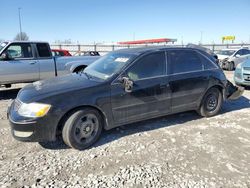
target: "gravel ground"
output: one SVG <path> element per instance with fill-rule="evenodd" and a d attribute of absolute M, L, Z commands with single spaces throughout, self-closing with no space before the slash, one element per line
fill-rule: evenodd
<path fill-rule="evenodd" d="M 50 144 L 26 143 L 18 142 L 11 137 L 9 127 L 6 118 L 6 108 L 9 100 L 15 96 L 19 89 L 11 89 L 7 91 L 0 91 L 0 134 L 0 187 L 123 187 L 250 187 L 250 127 L 249 123 L 250 103 L 250 90 L 246 90 L 244 94 L 239 100 L 225 103 L 222 110 L 221 114 L 211 118 L 202 118 L 194 112 L 187 112 L 130 125 L 104 132 L 100 140 L 94 147 L 84 151 L 78 151 L 67 147 L 61 142 Z M 227 76 L 231 79 L 233 73 L 227 72 Z"/>

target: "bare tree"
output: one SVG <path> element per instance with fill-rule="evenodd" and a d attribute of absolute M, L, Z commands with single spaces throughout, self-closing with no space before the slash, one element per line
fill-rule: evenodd
<path fill-rule="evenodd" d="M 21 32 L 21 34 L 19 33 L 15 36 L 14 40 L 28 41 L 29 39 L 28 35 L 24 32 Z"/>

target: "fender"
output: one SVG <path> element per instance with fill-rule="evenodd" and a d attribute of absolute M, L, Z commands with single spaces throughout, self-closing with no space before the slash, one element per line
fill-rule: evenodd
<path fill-rule="evenodd" d="M 86 66 L 86 67 L 88 66 L 95 61 L 101 57 L 96 57 L 94 58 L 86 58 L 85 60 L 73 61 L 69 62 L 65 64 L 65 70 L 68 70 L 71 74 L 77 67 L 82 66 Z"/>

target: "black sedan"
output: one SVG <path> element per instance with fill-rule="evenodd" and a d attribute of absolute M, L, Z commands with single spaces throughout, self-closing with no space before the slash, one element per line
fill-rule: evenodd
<path fill-rule="evenodd" d="M 205 52 L 198 49 L 188 48 L 174 48 L 158 47 L 151 48 L 125 49 L 109 53 L 96 61 L 79 74 L 74 74 L 43 81 L 38 81 L 23 88 L 19 93 L 17 97 L 9 108 L 8 115 L 14 138 L 21 141 L 54 141 L 61 135 L 65 143 L 71 147 L 78 149 L 84 149 L 95 143 L 100 136 L 103 129 L 109 129 L 126 124 L 166 115 L 191 110 L 195 110 L 202 116 L 210 117 L 218 114 L 222 105 L 223 101 L 229 98 L 237 98 L 244 92 L 233 86 L 227 79 L 214 58 Z"/>

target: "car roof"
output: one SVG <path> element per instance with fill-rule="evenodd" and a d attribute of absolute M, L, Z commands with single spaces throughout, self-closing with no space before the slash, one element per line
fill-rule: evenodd
<path fill-rule="evenodd" d="M 236 51 L 241 49 L 243 48 L 228 48 L 226 49 L 222 49 L 220 50 L 227 51 L 232 51 L 232 50 Z"/>
<path fill-rule="evenodd" d="M 117 50 L 116 51 L 116 52 L 132 54 L 136 54 L 137 55 L 149 52 L 151 52 L 165 50 L 171 50 L 184 49 L 188 49 L 202 51 L 202 50 L 194 48 L 186 47 L 179 47 L 163 46 L 158 46 L 154 47 L 146 47 L 132 48 L 128 48 Z"/>

